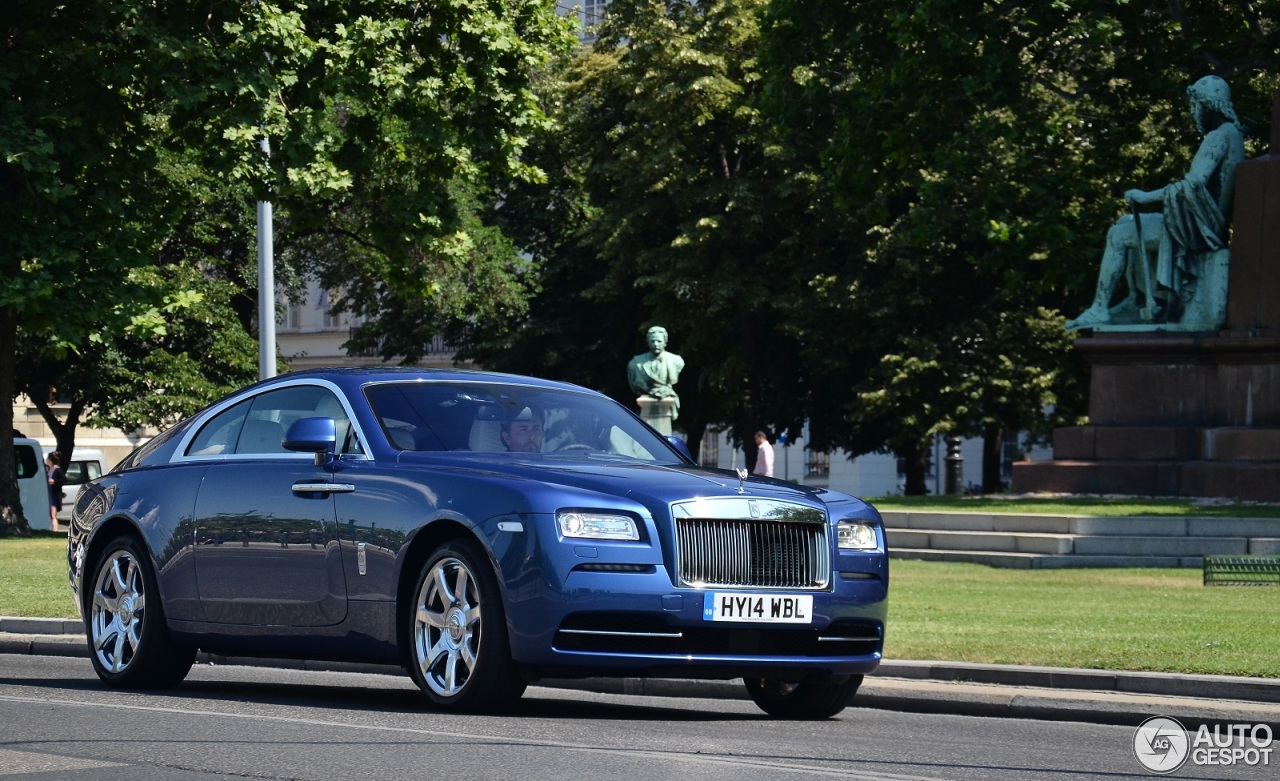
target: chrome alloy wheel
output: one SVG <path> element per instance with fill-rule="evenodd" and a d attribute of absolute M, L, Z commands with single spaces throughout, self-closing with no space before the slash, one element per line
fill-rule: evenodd
<path fill-rule="evenodd" d="M 475 578 L 465 562 L 453 557 L 445 557 L 436 562 L 423 582 L 415 601 L 414 638 L 414 662 L 419 668 L 422 678 L 434 693 L 442 697 L 455 697 L 464 689 L 476 668 L 481 640 L 481 611 Z"/>
<path fill-rule="evenodd" d="M 117 673 L 124 671 L 134 659 L 141 641 L 145 607 L 145 582 L 140 564 L 128 550 L 115 550 L 99 569 L 91 603 L 91 637 L 93 649 L 98 661 L 104 669 Z"/>

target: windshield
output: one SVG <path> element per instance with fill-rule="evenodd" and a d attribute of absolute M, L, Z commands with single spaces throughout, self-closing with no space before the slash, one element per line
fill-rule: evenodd
<path fill-rule="evenodd" d="M 416 451 L 462 451 L 503 453 L 576 454 L 605 454 L 653 462 L 682 463 L 674 449 L 660 436 L 612 400 L 592 394 L 495 383 L 435 382 L 410 382 L 372 385 L 364 392 L 390 442 L 398 449 Z"/>

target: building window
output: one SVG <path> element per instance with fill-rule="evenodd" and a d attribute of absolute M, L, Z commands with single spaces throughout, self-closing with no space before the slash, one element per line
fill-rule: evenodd
<path fill-rule="evenodd" d="M 584 29 L 588 31 L 602 21 L 609 0 L 584 0 L 582 5 L 583 23 Z"/>
<path fill-rule="evenodd" d="M 328 330 L 338 329 L 342 327 L 341 317 L 331 312 L 331 307 L 337 295 L 335 292 L 322 288 L 316 300 L 315 308 L 322 312 L 321 325 L 323 329 Z"/>
<path fill-rule="evenodd" d="M 300 329 L 302 326 L 302 316 L 303 306 L 301 303 L 289 302 L 284 311 L 283 321 L 281 325 L 283 329 Z"/>
<path fill-rule="evenodd" d="M 698 462 L 701 466 L 710 467 L 714 467 L 718 466 L 719 458 L 719 432 L 711 429 L 706 429 L 701 441 Z"/>
<path fill-rule="evenodd" d="M 805 478 L 825 478 L 829 477 L 830 469 L 830 453 L 827 451 L 816 451 L 805 449 Z"/>

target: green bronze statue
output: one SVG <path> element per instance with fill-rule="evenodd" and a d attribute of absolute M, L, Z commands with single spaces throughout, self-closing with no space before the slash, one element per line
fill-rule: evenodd
<path fill-rule="evenodd" d="M 679 374 L 684 368 L 685 363 L 682 357 L 666 350 L 668 335 L 666 329 L 660 326 L 654 326 L 647 331 L 647 340 L 650 350 L 633 357 L 627 367 L 628 381 L 633 391 L 639 396 L 647 396 L 657 399 L 672 399 L 675 403 L 671 416 L 672 420 L 676 419 L 679 408 L 679 399 L 673 387 L 679 379 Z"/>
<path fill-rule="evenodd" d="M 1203 138 L 1185 179 L 1151 191 L 1131 189 L 1123 195 L 1132 210 L 1109 229 L 1093 303 L 1085 312 L 1065 325 L 1068 330 L 1209 330 L 1225 323 L 1226 278 L 1229 255 L 1227 248 L 1236 166 L 1245 159 L 1242 127 L 1233 107 L 1229 85 L 1217 76 L 1205 76 L 1188 88 L 1192 116 Z M 1128 291 L 1124 298 L 1115 305 L 1111 304 L 1123 281 Z M 1161 204 L 1159 213 L 1140 213 L 1139 206 Z"/>

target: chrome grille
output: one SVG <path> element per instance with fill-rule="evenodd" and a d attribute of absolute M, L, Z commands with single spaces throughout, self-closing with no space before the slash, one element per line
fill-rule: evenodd
<path fill-rule="evenodd" d="M 786 521 L 678 518 L 676 522 L 678 570 L 680 585 L 690 586 L 784 588 L 817 590 L 826 588 L 830 578 L 830 554 L 825 523 Z"/>

